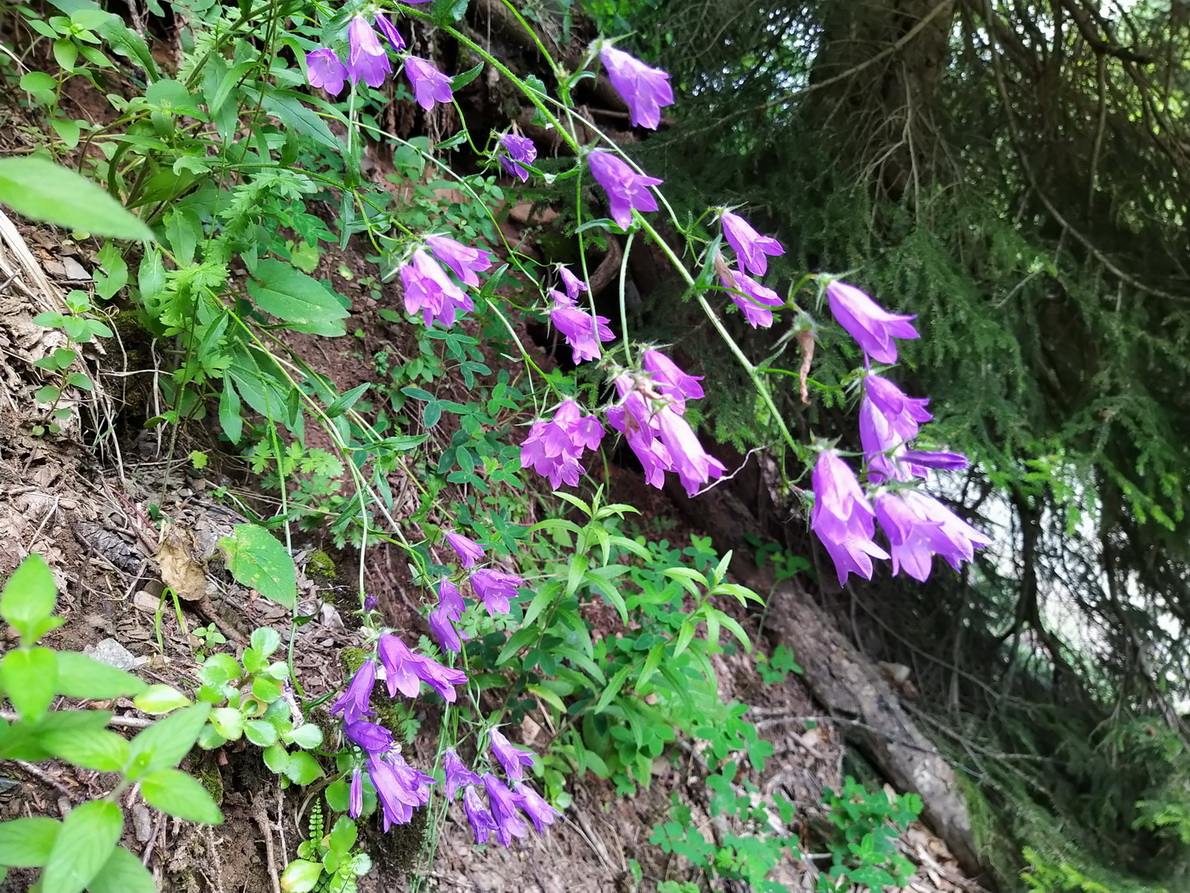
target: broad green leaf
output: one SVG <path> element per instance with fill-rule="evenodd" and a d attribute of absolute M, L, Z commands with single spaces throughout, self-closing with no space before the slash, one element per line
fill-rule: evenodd
<path fill-rule="evenodd" d="M 263 658 L 267 658 L 277 650 L 281 643 L 281 635 L 269 627 L 260 627 L 253 631 L 250 641 L 251 647 Z"/>
<path fill-rule="evenodd" d="M 141 220 L 126 209 L 102 188 L 70 169 L 41 158 L 28 156 L 0 158 L 0 202 L 31 219 L 60 225 L 92 234 L 122 239 L 153 241 L 152 231 Z"/>
<path fill-rule="evenodd" d="M 323 118 L 297 98 L 297 94 L 292 94 L 274 89 L 270 89 L 261 101 L 261 105 L 266 112 L 275 117 L 288 127 L 310 137 L 334 152 L 342 153 L 344 149 L 343 142 L 334 135 Z"/>
<path fill-rule="evenodd" d="M 263 759 L 267 767 L 273 772 L 277 774 L 284 773 L 290 762 L 291 756 L 282 744 L 276 743 L 273 745 L 265 748 L 262 754 Z"/>
<path fill-rule="evenodd" d="M 135 782 L 145 773 L 159 769 L 175 767 L 190 751 L 194 746 L 211 710 L 211 706 L 206 703 L 200 703 L 176 711 L 138 734 L 131 742 L 133 768 L 129 773 L 129 778 Z"/>
<path fill-rule="evenodd" d="M 527 684 L 526 689 L 530 692 L 557 709 L 560 713 L 565 714 L 566 710 L 565 705 L 557 694 L 551 690 L 541 685 L 535 684 Z"/>
<path fill-rule="evenodd" d="M 80 893 L 104 867 L 115 849 L 123 828 L 123 816 L 118 804 L 105 800 L 85 802 L 74 808 L 65 818 L 49 855 L 41 881 L 41 889 L 57 893 Z"/>
<path fill-rule="evenodd" d="M 615 673 L 610 680 L 593 707 L 593 713 L 601 713 L 620 692 L 626 680 L 634 668 L 634 664 L 628 664 Z"/>
<path fill-rule="evenodd" d="M 244 716 L 237 708 L 218 708 L 211 711 L 209 721 L 219 735 L 229 740 L 237 740 L 243 733 Z"/>
<path fill-rule="evenodd" d="M 497 658 L 496 666 L 500 666 L 510 659 L 525 646 L 537 640 L 542 631 L 534 627 L 528 627 L 517 631 L 507 642 Z"/>
<path fill-rule="evenodd" d="M 261 309 L 285 322 L 288 328 L 301 332 L 334 337 L 344 335 L 346 331 L 342 321 L 349 314 L 334 294 L 316 280 L 286 263 L 266 258 L 258 263 L 248 284 L 248 291 Z"/>
<path fill-rule="evenodd" d="M 298 751 L 289 755 L 290 759 L 284 769 L 284 775 L 298 785 L 307 785 L 325 774 L 323 770 L 312 756 L 304 752 Z"/>
<path fill-rule="evenodd" d="M 56 600 L 56 585 L 49 567 L 38 554 L 30 554 L 12 574 L 0 597 L 0 616 L 19 631 L 25 644 L 33 644 L 30 634 L 35 626 L 52 615 Z"/>
<path fill-rule="evenodd" d="M 291 862 L 285 869 L 280 878 L 280 885 L 283 893 L 307 893 L 314 890 L 323 872 L 321 863 L 300 859 Z"/>
<path fill-rule="evenodd" d="M 140 711 L 153 715 L 165 714 L 192 703 L 184 694 L 170 686 L 162 684 L 155 684 L 148 687 L 134 698 L 134 704 Z"/>
<path fill-rule="evenodd" d="M 176 769 L 161 769 L 149 773 L 140 780 L 141 793 L 146 802 L 165 813 L 189 821 L 214 825 L 222 824 L 223 816 L 211 795 L 201 783 L 187 773 Z"/>
<path fill-rule="evenodd" d="M 314 723 L 306 723 L 293 729 L 282 736 L 285 741 L 306 750 L 314 749 L 323 742 L 323 731 Z"/>
<path fill-rule="evenodd" d="M 228 568 L 237 581 L 243 585 L 255 589 L 263 596 L 288 608 L 292 608 L 297 597 L 296 571 L 292 557 L 282 544 L 267 529 L 251 524 L 243 524 L 235 526 L 232 536 L 220 540 L 220 546 L 226 551 Z"/>
<path fill-rule="evenodd" d="M 277 741 L 278 735 L 277 728 L 270 723 L 260 720 L 251 720 L 244 723 L 244 736 L 252 743 L 261 747 L 269 747 Z"/>
<path fill-rule="evenodd" d="M 104 729 L 82 731 L 58 731 L 39 734 L 39 741 L 46 750 L 55 756 L 81 767 L 103 772 L 117 772 L 124 769 L 130 759 L 130 746 L 128 740 L 115 732 Z"/>
<path fill-rule="evenodd" d="M 330 835 L 329 843 L 330 849 L 341 854 L 347 854 L 355 844 L 358 836 L 358 829 L 355 822 L 347 816 L 340 816 L 336 821 Z"/>
<path fill-rule="evenodd" d="M 276 680 L 263 676 L 259 676 L 253 680 L 252 689 L 253 696 L 265 703 L 270 703 L 280 698 L 282 691 L 281 684 Z"/>
<path fill-rule="evenodd" d="M 123 847 L 117 846 L 87 887 L 90 893 L 157 893 L 157 885 L 153 878 L 153 873 L 143 865 L 139 859 Z"/>
<path fill-rule="evenodd" d="M 148 688 L 147 684 L 132 674 L 111 666 L 79 652 L 59 651 L 57 655 L 58 671 L 57 692 L 68 697 L 95 699 L 106 699 L 138 695 Z"/>
<path fill-rule="evenodd" d="M 10 700 L 24 719 L 35 720 L 43 715 L 53 700 L 56 686 L 57 662 L 55 652 L 47 648 L 38 646 L 31 648 L 21 648 L 8 652 L 0 663 L 0 684 Z"/>
<path fill-rule="evenodd" d="M 61 826 L 59 821 L 45 817 L 19 818 L 18 819 L 0 823 L 0 865 L 23 868 L 41 867 L 46 864 Z"/>

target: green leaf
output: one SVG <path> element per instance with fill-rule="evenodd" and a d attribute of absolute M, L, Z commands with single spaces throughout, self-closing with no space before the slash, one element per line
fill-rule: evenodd
<path fill-rule="evenodd" d="M 127 766 L 130 756 L 130 747 L 127 739 L 116 733 L 105 729 L 81 731 L 59 731 L 42 733 L 38 737 L 39 743 L 50 753 L 77 766 L 103 772 L 120 772 Z"/>
<path fill-rule="evenodd" d="M 290 762 L 291 756 L 282 744 L 276 743 L 264 749 L 262 756 L 267 767 L 273 772 L 277 774 L 284 773 Z"/>
<path fill-rule="evenodd" d="M 485 64 L 481 61 L 470 69 L 454 76 L 451 80 L 451 90 L 457 91 L 472 82 L 481 72 Z"/>
<path fill-rule="evenodd" d="M 270 88 L 261 101 L 261 106 L 268 113 L 296 132 L 308 136 L 334 152 L 341 153 L 345 150 L 342 141 L 334 135 L 323 118 L 301 101 L 296 95 Z M 244 93 L 250 94 L 251 90 Z"/>
<path fill-rule="evenodd" d="M 72 170 L 36 156 L 0 158 L 0 202 L 31 219 L 60 225 L 92 234 L 122 239 L 152 241 L 154 237 L 151 230 L 103 189 Z"/>
<path fill-rule="evenodd" d="M 243 733 L 244 716 L 238 709 L 228 707 L 211 710 L 209 721 L 219 735 L 229 740 L 237 740 Z"/>
<path fill-rule="evenodd" d="M 261 747 L 268 747 L 276 743 L 278 736 L 277 727 L 266 721 L 252 720 L 246 722 L 244 726 L 244 736 L 252 743 Z"/>
<path fill-rule="evenodd" d="M 522 648 L 537 640 L 542 632 L 534 626 L 517 631 L 507 642 L 497 658 L 496 666 L 500 666 L 509 660 Z"/>
<path fill-rule="evenodd" d="M 192 703 L 184 694 L 170 686 L 162 684 L 155 684 L 148 687 L 134 698 L 134 704 L 140 711 L 153 715 L 165 714 Z"/>
<path fill-rule="evenodd" d="M 296 570 L 292 557 L 282 544 L 266 529 L 252 524 L 242 524 L 235 527 L 232 536 L 220 540 L 220 546 L 224 549 L 228 559 L 227 566 L 237 581 L 243 585 L 255 589 L 263 596 L 288 608 L 292 608 L 297 598 Z"/>
<path fill-rule="evenodd" d="M 31 648 L 22 648 L 11 651 L 0 662 L 0 684 L 23 719 L 35 720 L 44 714 L 53 700 L 56 686 L 57 668 L 57 659 L 53 650 L 38 646 Z"/>
<path fill-rule="evenodd" d="M 41 881 L 41 889 L 55 893 L 80 893 L 104 867 L 115 849 L 123 828 L 122 812 L 116 803 L 104 799 L 84 803 L 76 807 L 66 816 L 49 855 Z"/>
<path fill-rule="evenodd" d="M 31 644 L 36 640 L 32 633 L 41 621 L 48 619 L 54 611 L 56 599 L 56 585 L 48 566 L 38 554 L 30 554 L 12 574 L 0 597 L 0 616 L 19 631 L 23 644 Z"/>
<path fill-rule="evenodd" d="M 138 695 L 148 689 L 147 684 L 132 674 L 111 666 L 79 652 L 59 651 L 57 655 L 58 672 L 57 692 L 68 697 L 95 699 L 106 699 Z"/>
<path fill-rule="evenodd" d="M 609 681 L 607 686 L 601 694 L 593 708 L 594 713 L 602 712 L 619 693 L 628 677 L 634 668 L 633 664 L 628 664 L 615 673 Z"/>
<path fill-rule="evenodd" d="M 22 76 L 19 82 L 21 88 L 32 95 L 37 102 L 43 105 L 50 106 L 56 104 L 56 91 L 57 83 L 55 79 L 47 73 L 38 71 L 32 71 Z"/>
<path fill-rule="evenodd" d="M 266 258 L 258 263 L 248 284 L 248 291 L 261 309 L 285 322 L 289 328 L 299 332 L 335 337 L 345 335 L 346 329 L 341 321 L 349 315 L 336 296 L 316 280 L 286 263 Z"/>
<path fill-rule="evenodd" d="M 151 872 L 141 863 L 140 859 L 124 848 L 117 846 L 98 874 L 92 879 L 87 889 L 92 893 L 157 893 L 157 888 Z"/>
<path fill-rule="evenodd" d="M 291 862 L 285 869 L 280 878 L 280 885 L 283 893 L 307 893 L 314 890 L 323 872 L 321 863 L 300 859 Z"/>
<path fill-rule="evenodd" d="M 250 641 L 250 646 L 263 658 L 267 658 L 277 650 L 281 643 L 281 635 L 269 627 L 261 627 L 253 631 Z"/>
<path fill-rule="evenodd" d="M 264 676 L 259 676 L 253 680 L 252 689 L 253 696 L 265 703 L 270 703 L 281 697 L 282 691 L 281 684 L 275 680 Z"/>
<path fill-rule="evenodd" d="M 290 759 L 284 769 L 284 775 L 296 784 L 307 785 L 324 775 L 322 768 L 312 756 L 304 752 L 298 751 L 289 755 Z"/>
<path fill-rule="evenodd" d="M 149 773 L 140 780 L 141 793 L 146 802 L 165 813 L 188 821 L 214 825 L 222 824 L 223 816 L 211 795 L 201 783 L 187 773 L 176 769 L 161 769 Z"/>
<path fill-rule="evenodd" d="M 42 867 L 46 864 L 61 826 L 59 821 L 44 817 L 33 817 L 13 820 L 0 823 L 0 864 L 20 868 Z"/>
<path fill-rule="evenodd" d="M 302 749 L 309 750 L 317 747 L 323 742 L 323 732 L 315 723 L 305 723 L 282 735 L 286 742 L 294 744 Z"/>
<path fill-rule="evenodd" d="M 159 769 L 175 767 L 192 749 L 211 711 L 210 704 L 200 703 L 176 711 L 138 734 L 131 742 L 133 771 L 129 772 L 129 779 L 135 781 L 145 773 Z"/>

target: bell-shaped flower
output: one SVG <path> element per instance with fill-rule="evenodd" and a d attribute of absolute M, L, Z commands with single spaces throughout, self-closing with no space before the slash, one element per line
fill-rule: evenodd
<path fill-rule="evenodd" d="M 812 529 L 826 548 L 835 566 L 840 585 L 844 585 L 850 572 L 870 580 L 873 572 L 872 558 L 886 559 L 890 556 L 874 542 L 875 513 L 851 469 L 833 450 L 825 450 L 819 454 L 812 473 L 812 485 L 815 498 L 810 520 Z"/>
<path fill-rule="evenodd" d="M 420 689 L 420 677 L 419 672 L 421 658 L 413 653 L 399 637 L 388 632 L 379 638 L 378 651 L 381 663 L 385 670 L 385 680 L 389 696 L 395 698 L 398 691 L 410 698 L 416 697 Z"/>
<path fill-rule="evenodd" d="M 416 102 L 426 110 L 430 110 L 436 102 L 448 103 L 453 100 L 451 80 L 428 61 L 414 56 L 407 56 L 405 62 L 405 73 L 411 84 Z"/>
<path fill-rule="evenodd" d="M 373 88 L 382 86 L 387 75 L 392 71 L 391 64 L 372 27 L 363 17 L 356 15 L 351 21 L 348 27 L 349 54 L 346 66 L 348 77 L 355 83 L 363 81 Z"/>
<path fill-rule="evenodd" d="M 731 292 L 732 300 L 744 315 L 745 319 L 753 328 L 762 327 L 767 328 L 771 326 L 774 318 L 771 308 L 783 306 L 785 302 L 774 291 L 741 272 L 724 268 L 720 270 L 720 280 L 723 287 Z"/>
<path fill-rule="evenodd" d="M 477 844 L 486 844 L 492 831 L 497 830 L 497 824 L 490 811 L 480 798 L 477 788 L 469 786 L 464 791 L 464 810 L 476 840 Z"/>
<path fill-rule="evenodd" d="M 519 798 L 498 778 L 490 772 L 481 777 L 488 796 L 488 805 L 492 816 L 496 824 L 496 834 L 498 842 L 505 846 L 510 846 L 513 837 L 524 837 L 529 829 L 519 814 Z"/>
<path fill-rule="evenodd" d="M 412 818 L 414 809 L 425 805 L 429 799 L 429 786 L 436 782 L 432 777 L 412 767 L 398 753 L 390 752 L 381 757 L 370 754 L 367 760 L 368 775 L 375 789 L 382 809 L 383 827 L 386 832 L 392 825 L 408 823 Z"/>
<path fill-rule="evenodd" d="M 428 617 L 428 621 L 433 635 L 439 646 L 445 652 L 459 653 L 462 649 L 462 644 L 460 633 L 455 626 L 448 612 L 441 606 L 431 611 Z"/>
<path fill-rule="evenodd" d="M 455 687 L 467 683 L 467 677 L 464 671 L 447 667 L 424 655 L 417 655 L 418 662 L 417 675 L 424 682 L 448 703 L 455 703 L 457 696 Z"/>
<path fill-rule="evenodd" d="M 444 790 L 447 800 L 452 801 L 459 789 L 471 784 L 479 784 L 481 780 L 479 776 L 469 770 L 453 749 L 448 748 L 443 754 Z"/>
<path fill-rule="evenodd" d="M 392 733 L 387 729 L 380 725 L 362 720 L 344 723 L 344 735 L 352 742 L 368 753 L 385 753 L 394 746 L 394 739 Z"/>
<path fill-rule="evenodd" d="M 353 819 L 358 818 L 363 810 L 363 771 L 357 766 L 353 771 L 349 789 L 349 804 L 348 815 Z"/>
<path fill-rule="evenodd" d="M 564 482 L 572 486 L 577 485 L 583 470 L 580 459 L 584 449 L 596 449 L 605 431 L 595 416 L 584 416 L 574 400 L 568 399 L 561 404 L 551 420 L 540 419 L 534 422 L 526 439 L 521 445 L 521 464 L 523 468 L 531 465 L 538 473 L 548 477 L 555 490 Z"/>
<path fill-rule="evenodd" d="M 656 211 L 658 207 L 656 199 L 649 187 L 663 184 L 661 179 L 646 176 L 637 172 L 626 162 L 615 153 L 603 150 L 589 152 L 587 159 L 588 165 L 595 179 L 608 195 L 612 219 L 626 231 L 632 222 L 632 211 Z"/>
<path fill-rule="evenodd" d="M 457 587 L 447 577 L 439 581 L 437 593 L 439 600 L 438 607 L 442 609 L 450 619 L 457 621 L 461 618 L 466 609 L 466 605 Z"/>
<path fill-rule="evenodd" d="M 902 457 L 906 464 L 915 469 L 960 470 L 967 468 L 970 463 L 967 457 L 958 453 L 915 450 L 907 450 Z"/>
<path fill-rule="evenodd" d="M 652 382 L 658 393 L 670 399 L 675 410 L 680 414 L 684 413 L 686 400 L 701 399 L 704 395 L 703 388 L 699 383 L 704 377 L 690 375 L 679 368 L 666 354 L 654 349 L 649 349 L 643 352 L 642 363 L 644 370 L 650 373 Z"/>
<path fill-rule="evenodd" d="M 513 133 L 506 133 L 499 138 L 498 143 L 500 152 L 496 157 L 509 175 L 519 178 L 523 182 L 527 182 L 530 172 L 522 165 L 534 163 L 537 156 L 537 150 L 532 140 L 524 136 Z"/>
<path fill-rule="evenodd" d="M 537 833 L 542 834 L 547 826 L 552 824 L 561 813 L 550 804 L 528 785 L 519 782 L 513 786 L 513 792 L 519 799 L 520 806 L 533 823 Z"/>
<path fill-rule="evenodd" d="M 572 349 L 573 360 L 577 364 L 585 360 L 598 359 L 602 354 L 600 343 L 613 340 L 615 336 L 607 325 L 611 320 L 602 316 L 594 316 L 574 306 L 557 306 L 550 313 L 551 324 L 563 335 L 566 342 Z"/>
<path fill-rule="evenodd" d="M 467 568 L 473 567 L 477 561 L 482 560 L 485 554 L 484 549 L 473 540 L 463 535 L 453 532 L 445 532 L 443 536 L 459 557 L 462 567 Z"/>
<path fill-rule="evenodd" d="M 487 251 L 467 246 L 451 238 L 440 235 L 430 235 L 424 240 L 437 259 L 448 266 L 464 284 L 474 287 L 480 285 L 476 273 L 490 269 L 493 263 L 491 256 Z"/>
<path fill-rule="evenodd" d="M 475 571 L 470 578 L 471 585 L 483 603 L 490 616 L 508 614 L 510 610 L 510 600 L 516 597 L 518 588 L 524 585 L 524 580 L 519 576 L 485 568 Z"/>
<path fill-rule="evenodd" d="M 660 124 L 660 108 L 673 104 L 674 98 L 668 74 L 662 70 L 647 65 L 626 52 L 617 49 L 605 42 L 600 49 L 600 57 L 613 86 L 628 106 L 631 125 L 654 129 Z"/>
<path fill-rule="evenodd" d="M 742 218 L 730 211 L 723 211 L 720 220 L 724 237 L 735 252 L 739 263 L 743 269 L 756 276 L 763 276 L 767 270 L 767 256 L 780 256 L 786 252 L 776 239 L 761 235 Z"/>
<path fill-rule="evenodd" d="M 562 264 L 557 264 L 557 271 L 563 286 L 566 295 L 572 303 L 577 300 L 582 293 L 588 291 L 587 283 L 572 273 L 569 268 Z"/>
<path fill-rule="evenodd" d="M 536 755 L 530 751 L 515 746 L 497 729 L 491 729 L 490 734 L 490 749 L 492 754 L 504 769 L 509 779 L 516 781 L 523 778 L 523 769 L 534 765 L 536 761 Z"/>
<path fill-rule="evenodd" d="M 426 326 L 432 326 L 435 321 L 440 321 L 446 327 L 453 326 L 458 311 L 471 311 L 474 305 L 471 300 L 447 275 L 437 262 L 420 248 L 413 252 L 410 262 L 400 267 L 400 273 L 404 287 L 404 302 L 407 312 L 414 313 L 421 312 Z"/>
<path fill-rule="evenodd" d="M 973 560 L 975 549 L 987 546 L 991 540 L 955 514 L 938 500 L 917 490 L 908 489 L 883 493 L 876 497 L 876 512 L 881 526 L 890 541 L 894 575 L 903 568 L 908 575 L 923 582 L 930 573 L 932 555 L 938 555 L 958 571 L 963 563 Z"/>
<path fill-rule="evenodd" d="M 673 410 L 672 406 L 664 406 L 655 416 L 659 428 L 660 438 L 671 458 L 672 469 L 678 473 L 682 485 L 689 496 L 693 497 L 711 480 L 720 477 L 726 470 L 724 465 L 705 451 L 686 419 Z"/>
<path fill-rule="evenodd" d="M 311 86 L 324 89 L 333 96 L 337 96 L 343 90 L 348 74 L 348 69 L 339 59 L 333 50 L 329 48 L 318 48 L 307 53 L 306 59 L 307 65 L 307 77 Z"/>
<path fill-rule="evenodd" d="M 884 310 L 860 289 L 834 279 L 826 288 L 831 311 L 837 321 L 857 342 L 865 354 L 880 363 L 895 363 L 897 358 L 897 348 L 893 338 L 916 339 L 919 335 L 911 323 L 915 317 L 911 315 L 895 315 Z"/>
<path fill-rule="evenodd" d="M 343 713 L 344 723 L 352 723 L 375 712 L 369 709 L 370 698 L 375 682 L 375 662 L 368 658 L 358 668 L 346 690 L 330 709 L 331 714 Z"/>
<path fill-rule="evenodd" d="M 384 13 L 377 13 L 374 18 L 374 22 L 376 26 L 386 38 L 394 52 L 398 53 L 405 49 L 406 45 L 404 40 L 396 28 L 389 20 Z"/>
<path fill-rule="evenodd" d="M 914 473 L 924 474 L 924 470 L 905 465 L 902 460 L 907 452 L 906 445 L 917 437 L 921 425 L 933 417 L 926 407 L 929 399 L 908 397 L 896 384 L 881 376 L 870 373 L 864 377 L 864 396 L 861 402 L 859 414 L 860 437 L 868 467 L 869 481 L 879 483 L 887 479 L 906 480 Z"/>

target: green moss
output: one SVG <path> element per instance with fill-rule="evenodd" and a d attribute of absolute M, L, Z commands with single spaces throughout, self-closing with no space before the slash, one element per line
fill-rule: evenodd
<path fill-rule="evenodd" d="M 335 562 L 325 551 L 320 550 L 315 552 L 309 557 L 305 569 L 307 575 L 313 579 L 317 578 L 327 582 L 337 580 L 338 572 Z"/>
<path fill-rule="evenodd" d="M 203 759 L 194 771 L 194 776 L 205 789 L 210 793 L 216 804 L 221 805 L 224 797 L 224 785 L 220 770 L 213 760 Z"/>
<path fill-rule="evenodd" d="M 342 648 L 341 655 L 347 675 L 351 675 L 355 673 L 364 662 L 367 659 L 371 656 L 371 651 L 360 648 L 350 647 Z"/>

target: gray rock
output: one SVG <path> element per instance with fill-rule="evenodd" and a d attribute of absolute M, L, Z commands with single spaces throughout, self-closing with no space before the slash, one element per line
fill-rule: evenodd
<path fill-rule="evenodd" d="M 93 658 L 121 670 L 132 670 L 144 662 L 135 656 L 116 640 L 112 638 L 107 638 L 92 646 L 87 646 L 83 651 Z"/>

